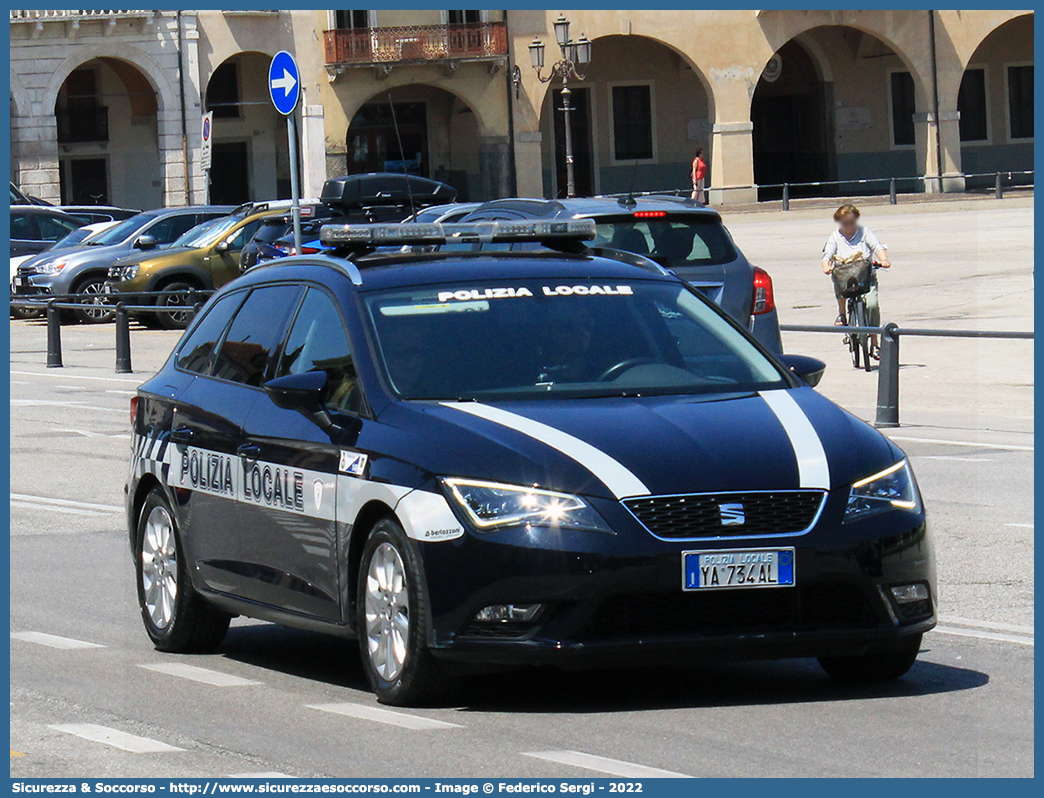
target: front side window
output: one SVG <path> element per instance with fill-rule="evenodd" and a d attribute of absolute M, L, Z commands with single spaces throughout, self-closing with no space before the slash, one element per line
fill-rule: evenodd
<path fill-rule="evenodd" d="M 28 214 L 20 214 L 12 213 L 10 217 L 10 238 L 14 240 L 36 240 L 37 233 L 37 229 L 32 216 Z"/>
<path fill-rule="evenodd" d="M 647 160 L 653 158 L 652 108 L 651 89 L 650 85 L 635 85 L 633 86 L 615 86 L 612 90 L 613 125 L 614 139 L 614 156 L 617 161 L 636 160 Z"/>
<path fill-rule="evenodd" d="M 505 399 L 711 393 L 757 390 L 789 386 L 779 369 L 710 305 L 684 285 L 669 281 L 580 279 L 575 277 L 540 281 L 520 280 L 427 286 L 364 295 L 383 370 L 392 390 L 404 399 Z"/>
<path fill-rule="evenodd" d="M 146 231 L 147 234 L 154 237 L 160 245 L 168 244 L 176 241 L 195 226 L 199 218 L 197 214 L 178 214 L 164 217 Z"/>
<path fill-rule="evenodd" d="M 271 358 L 280 342 L 287 317 L 296 306 L 302 290 L 299 286 L 279 285 L 256 288 L 252 291 L 237 313 L 221 346 L 212 373 L 214 377 L 254 387 L 261 387 Z"/>
<path fill-rule="evenodd" d="M 329 296 L 317 289 L 311 287 L 306 295 L 287 338 L 277 372 L 277 377 L 323 370 L 327 375 L 327 405 L 334 409 L 358 413 L 363 408 L 362 395 L 348 341 L 341 318 L 334 303 Z"/>
<path fill-rule="evenodd" d="M 177 355 L 177 368 L 198 373 L 208 373 L 211 358 L 220 339 L 230 320 L 246 296 L 245 292 L 240 291 L 220 297 L 205 311 L 203 316 L 183 340 Z"/>

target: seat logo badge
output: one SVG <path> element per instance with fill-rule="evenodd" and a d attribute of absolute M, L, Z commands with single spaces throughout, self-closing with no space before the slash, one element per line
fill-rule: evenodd
<path fill-rule="evenodd" d="M 364 477 L 368 458 L 366 454 L 345 450 L 341 450 L 340 454 L 339 471 L 353 476 Z"/>
<path fill-rule="evenodd" d="M 719 505 L 719 510 L 722 526 L 733 526 L 745 524 L 745 513 L 743 504 L 739 503 L 724 503 Z"/>
<path fill-rule="evenodd" d="M 322 479 L 315 479 L 313 483 L 313 497 L 316 510 L 319 511 L 322 505 L 324 490 L 324 484 Z"/>

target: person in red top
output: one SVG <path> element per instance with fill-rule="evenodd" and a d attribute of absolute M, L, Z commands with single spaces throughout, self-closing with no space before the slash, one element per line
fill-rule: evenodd
<path fill-rule="evenodd" d="M 696 152 L 692 165 L 691 175 L 693 188 L 691 198 L 702 204 L 706 204 L 705 191 L 705 182 L 707 167 L 705 160 L 703 158 L 703 148 L 699 148 Z"/>

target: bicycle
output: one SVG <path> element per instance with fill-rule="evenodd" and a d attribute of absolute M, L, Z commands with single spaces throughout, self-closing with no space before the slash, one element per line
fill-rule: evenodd
<path fill-rule="evenodd" d="M 845 326 L 863 328 L 868 326 L 868 309 L 864 298 L 871 288 L 873 274 L 880 268 L 878 264 L 863 260 L 847 264 L 837 264 L 830 273 L 833 280 L 842 287 L 840 294 L 847 299 L 845 321 Z M 861 364 L 866 372 L 871 371 L 871 334 L 863 332 L 854 332 L 846 335 L 844 339 L 849 348 L 854 368 L 859 369 Z"/>

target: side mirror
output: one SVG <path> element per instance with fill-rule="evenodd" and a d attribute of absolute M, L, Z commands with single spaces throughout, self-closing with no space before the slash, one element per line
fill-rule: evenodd
<path fill-rule="evenodd" d="M 807 356 L 787 354 L 783 354 L 778 357 L 787 368 L 811 387 L 817 386 L 821 380 L 825 371 L 826 364 L 819 359 Z"/>
<path fill-rule="evenodd" d="M 149 250 L 157 247 L 159 243 L 157 239 L 151 235 L 145 234 L 138 237 L 134 243 L 134 247 L 143 250 Z"/>
<path fill-rule="evenodd" d="M 228 241 L 223 240 L 223 241 L 218 242 L 215 248 L 218 253 L 225 253 L 229 251 L 230 247 Z"/>
<path fill-rule="evenodd" d="M 271 380 L 264 384 L 264 389 L 275 405 L 284 409 L 295 410 L 301 413 L 325 430 L 334 425 L 324 406 L 325 395 L 328 377 L 325 371 L 312 371 L 304 373 L 288 375 Z"/>

